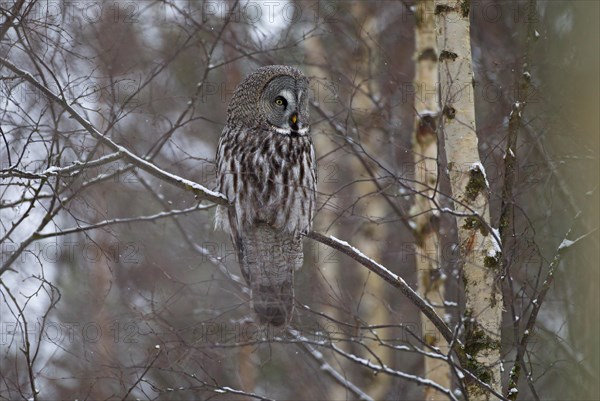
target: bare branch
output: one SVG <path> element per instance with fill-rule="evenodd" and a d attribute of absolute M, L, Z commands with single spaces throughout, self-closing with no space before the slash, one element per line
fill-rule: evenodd
<path fill-rule="evenodd" d="M 373 401 L 373 399 L 367 394 L 362 391 L 359 387 L 354 384 L 346 377 L 341 374 L 330 365 L 323 356 L 324 355 L 307 342 L 302 340 L 307 340 L 295 330 L 289 328 L 288 332 L 299 340 L 299 344 L 303 350 L 304 350 L 314 359 L 320 364 L 320 369 L 330 375 L 334 380 L 357 396 L 359 400 L 366 401 Z"/>
<path fill-rule="evenodd" d="M 5 58 L 0 58 L 0 63 L 16 74 L 30 83 L 45 94 L 48 98 L 57 103 L 61 106 L 95 138 L 116 152 L 120 153 L 133 164 L 141 169 L 162 180 L 180 188 L 193 191 L 199 198 L 208 200 L 221 205 L 227 205 L 228 202 L 224 195 L 210 190 L 201 185 L 194 182 L 165 171 L 161 169 L 154 164 L 136 155 L 124 147 L 116 143 L 96 129 L 93 125 L 73 108 L 66 100 L 55 94 L 49 89 L 34 78 L 30 73 L 19 68 Z"/>
<path fill-rule="evenodd" d="M 534 331 L 539 312 L 540 311 L 546 296 L 552 285 L 556 271 L 564 255 L 570 248 L 598 230 L 598 227 L 572 241 L 567 238 L 573 230 L 573 225 L 564 236 L 563 240 L 556 250 L 555 255 L 550 265 L 541 289 L 536 298 L 532 301 L 533 309 L 527 321 L 523 335 L 517 347 L 517 356 L 514 364 L 510 372 L 507 390 L 507 395 L 510 400 L 515 400 L 518 393 L 518 384 L 520 377 L 523 362 L 522 359 L 526 349 L 529 340 Z M 574 222 L 578 220 L 580 213 L 574 218 Z"/>
<path fill-rule="evenodd" d="M 331 247 L 349 256 L 400 290 L 405 296 L 427 316 L 449 343 L 453 341 L 453 334 L 450 329 L 437 314 L 430 304 L 421 298 L 416 291 L 409 286 L 406 281 L 383 266 L 367 257 L 357 249 L 346 242 L 338 239 L 332 236 L 328 237 L 322 234 L 315 232 L 310 232 L 306 236 Z"/>
<path fill-rule="evenodd" d="M 154 221 L 163 218 L 170 217 L 190 213 L 201 210 L 207 210 L 213 208 L 215 205 L 203 206 L 199 204 L 198 205 L 190 208 L 179 210 L 172 210 L 158 213 L 151 215 L 126 218 L 118 218 L 106 220 L 90 225 L 70 228 L 55 232 L 36 234 L 35 238 L 36 240 L 46 238 L 61 236 L 95 229 L 111 225 L 145 221 Z"/>
<path fill-rule="evenodd" d="M 12 177 L 31 179 L 41 179 L 45 180 L 54 176 L 73 176 L 82 170 L 88 168 L 100 166 L 120 159 L 124 156 L 121 152 L 116 152 L 101 157 L 95 160 L 89 161 L 75 161 L 70 166 L 60 167 L 53 166 L 39 173 L 34 173 L 26 171 L 23 171 L 13 168 L 0 171 L 0 179 L 4 179 Z"/>

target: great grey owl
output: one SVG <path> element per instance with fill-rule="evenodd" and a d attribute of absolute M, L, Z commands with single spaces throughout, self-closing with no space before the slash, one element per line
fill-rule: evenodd
<path fill-rule="evenodd" d="M 228 108 L 227 123 L 220 137 L 217 152 L 217 189 L 225 195 L 234 207 L 227 208 L 220 206 L 217 211 L 216 225 L 230 233 L 243 276 L 251 289 L 253 306 L 261 322 L 276 325 L 287 324 L 292 316 L 294 301 L 294 271 L 303 265 L 302 234 L 310 231 L 316 206 L 316 158 L 310 134 L 308 103 L 309 91 L 307 78 L 297 68 L 273 65 L 259 68 L 244 79 L 236 88 Z"/>

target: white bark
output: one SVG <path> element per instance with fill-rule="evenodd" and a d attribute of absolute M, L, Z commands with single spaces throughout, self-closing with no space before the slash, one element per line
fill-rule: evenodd
<path fill-rule="evenodd" d="M 416 246 L 416 266 L 418 275 L 419 293 L 432 305 L 437 306 L 436 310 L 440 315 L 444 315 L 445 286 L 444 275 L 439 272 L 440 250 L 436 226 L 437 217 L 431 212 L 436 209 L 432 199 L 437 197 L 435 191 L 438 173 L 437 164 L 438 149 L 436 134 L 436 122 L 439 116 L 437 45 L 435 31 L 434 0 L 419 0 L 416 10 L 415 53 L 416 70 L 414 79 L 416 116 L 413 140 L 413 151 L 415 159 L 415 189 L 418 193 L 410 214 L 417 217 L 413 219 L 417 236 Z M 446 389 L 451 387 L 450 368 L 444 359 L 426 357 L 424 363 L 424 377 L 437 383 Z M 425 315 L 421 313 L 421 331 L 424 341 L 430 346 L 438 349 L 444 353 L 448 354 L 448 344 L 440 333 Z M 446 395 L 429 386 L 424 388 L 424 400 L 447 400 Z"/>
<path fill-rule="evenodd" d="M 473 78 L 469 22 L 470 1 L 445 1 L 435 0 L 437 42 L 439 51 L 442 113 L 442 130 L 444 134 L 446 153 L 453 197 L 455 202 L 461 255 L 464 261 L 463 273 L 466 299 L 464 346 L 468 361 L 468 368 L 474 375 L 501 394 L 500 357 L 500 337 L 502 306 L 502 296 L 497 283 L 498 272 L 499 248 L 489 224 L 488 184 L 478 151 L 478 140 L 476 134 L 474 101 L 472 87 Z M 468 398 L 472 400 L 489 400 L 492 396 L 472 382 L 467 384 Z"/>

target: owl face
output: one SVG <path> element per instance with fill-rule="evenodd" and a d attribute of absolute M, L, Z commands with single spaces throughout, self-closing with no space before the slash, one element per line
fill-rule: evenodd
<path fill-rule="evenodd" d="M 262 94 L 260 103 L 263 110 L 262 110 L 268 124 L 277 132 L 284 135 L 306 135 L 308 132 L 308 121 L 307 80 L 304 78 L 297 79 L 291 76 L 285 75 L 274 77 L 267 85 Z"/>

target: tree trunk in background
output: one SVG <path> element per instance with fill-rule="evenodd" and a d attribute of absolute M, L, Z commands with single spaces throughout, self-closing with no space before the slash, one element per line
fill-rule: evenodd
<path fill-rule="evenodd" d="M 388 319 L 388 310 L 384 307 L 386 290 L 384 281 L 366 269 L 359 269 L 360 265 L 356 267 L 360 273 L 356 275 L 357 282 L 362 284 L 352 296 L 359 301 L 357 314 L 366 324 L 375 325 Z M 386 225 L 371 224 L 365 224 L 351 239 L 362 246 L 361 251 L 375 260 L 383 260 L 386 247 L 381 244 L 386 244 L 389 234 Z M 394 366 L 394 354 L 384 347 L 379 346 L 378 341 L 370 339 L 368 335 L 360 341 L 369 348 L 355 348 L 353 352 L 367 359 L 373 358 L 373 352 L 377 357 L 377 361 L 387 366 Z M 384 399 L 389 392 L 393 377 L 382 373 L 377 375 L 370 375 L 370 379 L 364 389 L 374 400 Z M 374 219 L 384 218 L 387 211 L 386 205 L 382 197 L 371 199 L 365 209 L 365 214 Z M 356 199 L 365 193 L 371 193 L 378 190 L 370 180 L 355 185 Z M 386 327 L 371 330 L 381 339 L 392 338 L 392 332 Z M 357 176 L 361 169 L 357 160 L 356 168 Z M 362 323 L 358 320 L 357 327 Z M 361 331 L 357 329 L 357 333 Z"/>
<path fill-rule="evenodd" d="M 246 325 L 252 325 L 247 321 L 242 324 L 244 328 L 240 333 L 240 341 L 243 343 L 247 342 L 249 343 L 240 347 L 237 355 L 238 359 L 237 370 L 237 374 L 241 389 L 248 392 L 256 392 L 256 386 L 258 367 L 258 360 L 255 346 L 251 343 L 257 339 L 252 335 L 253 331 L 251 326 L 249 329 Z M 240 82 L 243 77 L 237 65 L 233 64 L 227 67 L 227 74 L 231 78 L 231 82 Z M 235 57 L 235 53 L 231 46 L 224 46 L 224 52 L 227 58 L 231 59 Z M 231 1 L 229 3 L 232 9 L 235 3 Z"/>
<path fill-rule="evenodd" d="M 87 349 L 89 357 L 88 363 L 82 374 L 91 378 L 90 383 L 96 381 L 103 384 L 92 386 L 88 395 L 94 399 L 106 398 L 118 391 L 116 386 L 102 380 L 111 376 L 111 366 L 116 366 L 118 359 L 117 345 L 121 339 L 119 331 L 114 331 L 109 335 L 102 335 L 103 328 L 119 329 L 112 325 L 108 304 L 111 290 L 114 296 L 113 282 L 114 278 L 111 266 L 115 264 L 111 257 L 115 259 L 119 257 L 119 253 L 111 245 L 110 235 L 106 231 L 99 230 L 80 236 L 85 249 L 82 266 L 86 267 L 88 274 L 87 278 L 88 298 L 89 302 L 85 311 L 86 329 L 82 331 L 83 346 Z M 109 211 L 107 197 L 102 195 L 103 191 L 94 191 L 93 199 L 97 202 L 92 208 L 92 222 L 96 223 L 105 219 L 104 211 Z"/>
<path fill-rule="evenodd" d="M 318 173 L 318 190 L 317 201 L 319 220 L 314 222 L 314 229 L 322 229 L 326 227 L 317 227 L 319 221 L 330 222 L 336 219 L 336 209 L 331 205 L 337 203 L 337 197 L 329 198 L 326 194 L 334 194 L 339 184 L 338 180 L 341 173 L 335 165 L 318 159 L 319 168 Z M 330 257 L 330 250 L 320 244 L 312 243 L 316 256 L 317 268 L 323 276 L 324 287 L 333 286 L 343 277 L 339 257 Z M 306 49 L 307 62 L 306 75 L 313 77 L 327 77 L 330 73 L 319 65 L 326 65 L 327 53 L 319 36 L 315 36 L 303 42 Z M 315 148 L 319 150 L 317 158 L 334 150 L 334 144 L 322 135 L 315 135 L 313 130 L 313 139 Z M 325 314 L 338 321 L 343 320 L 340 314 L 340 310 L 336 308 L 334 303 L 329 304 L 325 301 L 327 298 L 325 293 L 322 310 Z M 347 389 L 332 384 L 327 390 L 327 399 L 344 399 L 347 395 Z M 320 103 L 322 94 L 320 91 L 324 89 L 318 80 L 313 88 L 316 97 L 315 101 Z M 328 235 L 339 236 L 338 230 L 339 225 L 334 224 L 327 228 Z M 329 362 L 346 369 L 348 365 L 347 361 L 335 360 L 328 358 Z M 331 323 L 324 320 L 325 324 Z"/>
<path fill-rule="evenodd" d="M 416 249 L 416 266 L 418 277 L 419 293 L 433 305 L 440 316 L 444 315 L 445 284 L 444 275 L 440 270 L 440 247 L 437 233 L 438 218 L 433 211 L 437 208 L 431 199 L 436 197 L 438 171 L 437 166 L 438 151 L 436 125 L 439 115 L 437 46 L 435 33 L 434 0 L 422 0 L 417 3 L 415 19 L 416 26 L 415 37 L 415 59 L 416 65 L 414 82 L 416 119 L 413 140 L 413 152 L 415 160 L 415 189 L 417 193 L 410 215 L 414 216 L 415 230 L 417 234 Z M 424 378 L 431 380 L 446 388 L 451 386 L 449 365 L 444 360 L 433 358 L 424 358 Z M 434 347 L 447 354 L 448 344 L 426 316 L 421 313 L 421 332 L 423 338 L 429 346 Z M 444 400 L 448 397 L 431 387 L 424 387 L 424 396 L 425 400 Z"/>
<path fill-rule="evenodd" d="M 474 101 L 472 88 L 473 76 L 471 57 L 469 17 L 470 1 L 445 1 L 435 0 L 435 11 L 437 42 L 439 51 L 442 116 L 442 125 L 452 193 L 456 212 L 461 256 L 464 262 L 463 273 L 466 307 L 464 315 L 464 345 L 468 360 L 468 368 L 474 375 L 501 394 L 500 347 L 502 297 L 497 281 L 500 252 L 489 224 L 489 186 L 478 154 L 478 139 L 476 135 Z M 479 387 L 473 381 L 466 378 L 466 388 L 469 400 L 490 400 L 493 396 Z"/>
<path fill-rule="evenodd" d="M 384 281 L 379 279 L 366 269 L 361 269 L 357 263 L 357 283 L 361 283 L 361 288 L 356 288 L 352 298 L 360 300 L 357 306 L 357 314 L 366 324 L 375 325 L 379 322 L 386 321 L 388 314 L 383 305 L 385 301 L 386 286 Z M 352 237 L 352 241 L 361 245 L 361 250 L 367 255 L 375 260 L 384 260 L 385 243 L 389 235 L 386 224 L 378 225 L 371 223 L 365 223 Z M 356 63 L 362 68 L 357 68 L 353 77 L 356 86 L 363 87 L 365 93 L 381 93 L 371 73 L 377 70 L 376 64 L 379 60 L 367 56 L 362 63 Z M 372 42 L 373 49 L 377 44 L 368 33 L 377 31 L 377 19 L 366 2 L 353 3 L 352 12 L 359 20 L 363 21 L 362 39 L 367 43 Z M 379 345 L 378 341 L 363 337 L 362 341 L 368 348 L 359 348 L 354 345 L 354 353 L 366 359 L 373 358 L 375 354 L 379 363 L 389 366 L 393 366 L 393 353 Z M 392 375 L 371 375 L 364 389 L 375 400 L 384 399 L 389 392 L 389 388 L 392 383 Z M 365 208 L 363 214 L 374 221 L 384 221 L 389 212 L 383 197 L 373 197 L 361 205 Z M 373 138 L 377 137 L 375 126 L 369 130 L 366 126 L 365 132 L 361 134 L 360 143 L 367 149 L 368 154 L 380 154 L 383 150 L 377 146 L 381 145 Z M 355 92 L 352 102 L 353 109 L 376 113 L 373 102 L 368 96 L 360 91 Z M 371 180 L 363 180 L 352 187 L 356 194 L 351 199 L 360 199 L 362 194 L 378 193 L 378 186 Z M 351 172 L 357 180 L 366 175 L 365 166 L 358 158 L 354 157 L 350 161 Z M 372 331 L 380 338 L 390 338 L 391 334 L 389 328 L 380 328 Z"/>
<path fill-rule="evenodd" d="M 362 323 L 371 324 L 387 320 L 388 312 L 382 305 L 386 292 L 386 283 L 372 275 L 370 271 L 357 265 L 355 272 L 357 286 L 345 289 L 342 293 L 350 294 L 355 310 L 349 304 L 347 312 L 356 314 L 357 334 L 362 331 L 358 328 Z M 364 164 L 356 157 L 351 157 L 346 161 L 339 158 L 330 164 L 324 160 L 320 170 L 318 187 L 321 194 L 337 193 L 341 182 L 358 180 L 366 174 Z M 375 260 L 383 260 L 384 244 L 389 234 L 385 225 L 377 225 L 375 231 L 372 224 L 366 223 L 360 229 L 352 233 L 351 242 L 361 245 L 361 251 Z M 327 65 L 328 54 L 318 36 L 305 41 L 308 64 L 313 66 L 305 71 L 311 76 L 330 77 L 333 83 L 337 81 L 328 70 L 318 66 Z M 366 349 L 376 352 L 377 361 L 392 367 L 394 355 L 374 340 L 365 337 L 362 341 L 367 347 L 358 347 L 351 342 L 336 344 L 343 349 L 367 359 L 374 358 Z M 377 61 L 371 58 L 359 58 L 355 61 L 357 68 L 352 78 L 356 86 L 362 86 L 366 93 L 378 93 L 377 85 L 371 74 Z M 393 377 L 387 374 L 368 375 L 360 387 L 374 399 L 384 399 L 389 392 Z M 376 32 L 377 20 L 365 2 L 352 3 L 352 13 L 357 19 L 364 21 L 362 33 L 364 42 L 372 41 L 367 32 Z M 327 258 L 322 266 L 323 275 L 327 283 L 339 291 L 340 280 L 345 274 L 342 270 L 349 268 L 340 264 L 338 258 Z M 360 203 L 364 214 L 373 219 L 384 218 L 388 212 L 386 204 L 381 197 L 373 197 L 364 203 Z M 335 196 L 329 200 L 330 205 L 319 211 L 319 220 L 328 222 L 336 220 L 340 211 L 349 206 Z M 356 183 L 353 187 L 354 195 L 349 198 L 355 203 L 364 194 L 375 193 L 379 190 L 373 181 L 366 180 Z M 353 110 L 363 110 L 368 115 L 373 109 L 373 101 L 360 90 L 353 94 L 352 105 Z M 315 135 L 314 139 L 318 154 L 328 154 L 335 149 L 335 144 L 320 135 Z M 370 154 L 378 154 L 377 143 L 368 140 L 373 137 L 368 130 L 363 133 L 360 143 L 368 149 Z M 352 372 L 357 366 L 348 360 L 336 358 L 329 361 L 332 365 L 340 367 L 340 371 Z M 331 386 L 327 399 L 347 399 L 348 395 L 347 389 L 339 386 Z M 323 306 L 323 311 L 332 318 L 341 321 L 348 320 L 340 308 Z M 390 329 L 380 328 L 374 331 L 381 339 L 390 338 Z M 327 228 L 327 233 L 335 236 L 341 225 L 335 224 Z M 324 102 L 329 94 L 320 87 L 317 92 L 324 98 L 316 100 L 320 103 Z M 323 249 L 322 255 L 331 255 L 327 249 Z M 340 232 L 342 239 L 349 234 Z M 376 42 L 371 45 L 376 48 Z"/>

